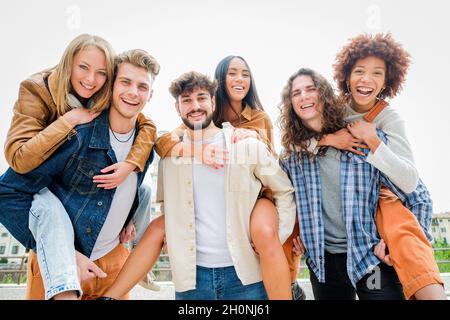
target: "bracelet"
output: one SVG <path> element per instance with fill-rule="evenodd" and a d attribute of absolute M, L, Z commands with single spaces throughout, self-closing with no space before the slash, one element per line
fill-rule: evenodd
<path fill-rule="evenodd" d="M 111 297 L 103 296 L 102 296 L 95 299 L 98 300 L 117 300 Z"/>

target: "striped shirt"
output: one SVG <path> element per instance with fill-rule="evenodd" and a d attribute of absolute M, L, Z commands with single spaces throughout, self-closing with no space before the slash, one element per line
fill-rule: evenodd
<path fill-rule="evenodd" d="M 384 185 L 400 198 L 402 202 L 417 218 L 425 233 L 431 242 L 432 238 L 429 228 L 432 212 L 432 202 L 429 192 L 420 179 L 415 191 L 405 194 L 378 170 L 366 161 L 368 149 L 360 149 L 367 154 L 363 157 L 347 151 L 341 153 L 340 175 L 342 210 L 347 236 L 347 271 L 350 279 L 354 285 L 381 262 L 373 253 L 374 246 L 381 240 L 377 230 L 375 220 L 376 209 L 381 185 Z M 320 179 L 319 157 L 309 157 L 296 152 L 285 159 L 280 159 L 280 164 L 290 178 L 294 186 L 301 235 L 306 251 L 305 255 L 308 263 L 320 282 L 325 282 L 324 254 L 325 250 L 324 231 L 322 211 L 322 187 Z M 386 136 L 378 130 L 381 139 L 386 143 Z"/>

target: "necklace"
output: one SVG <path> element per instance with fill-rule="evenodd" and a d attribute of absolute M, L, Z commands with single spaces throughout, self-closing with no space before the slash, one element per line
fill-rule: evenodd
<path fill-rule="evenodd" d="M 134 127 L 130 135 L 126 140 L 122 140 L 118 139 L 111 127 L 109 126 L 110 129 L 114 137 L 117 141 L 121 143 L 125 143 L 129 141 L 133 136 L 135 132 L 135 129 L 137 128 Z"/>

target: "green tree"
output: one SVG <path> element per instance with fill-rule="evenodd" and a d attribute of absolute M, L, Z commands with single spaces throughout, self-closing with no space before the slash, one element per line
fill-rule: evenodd
<path fill-rule="evenodd" d="M 435 250 L 434 253 L 435 259 L 438 264 L 439 270 L 441 273 L 445 273 L 450 272 L 450 251 L 449 244 L 446 243 L 442 241 L 438 242 L 435 242 L 433 246 Z"/>

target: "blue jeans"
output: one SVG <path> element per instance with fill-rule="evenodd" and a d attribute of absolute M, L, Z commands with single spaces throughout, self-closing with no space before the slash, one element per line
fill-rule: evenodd
<path fill-rule="evenodd" d="M 30 211 L 29 218 L 29 228 L 36 241 L 36 251 L 39 267 L 45 290 L 45 299 L 50 299 L 55 295 L 63 292 L 77 290 L 80 296 L 82 292 L 79 281 L 75 256 L 74 237 L 74 233 L 71 221 L 67 212 L 59 199 L 49 190 L 49 189 L 45 188 L 35 195 Z"/>
<path fill-rule="evenodd" d="M 82 292 L 79 281 L 75 256 L 74 237 L 74 232 L 72 223 L 66 210 L 59 199 L 48 189 L 44 188 L 39 193 L 35 194 L 30 211 L 29 218 L 29 228 L 36 241 L 36 251 L 39 267 L 42 277 L 45 290 L 45 299 L 50 299 L 57 294 L 67 291 L 78 291 L 78 295 L 81 296 Z M 136 227 L 138 240 L 141 237 L 150 221 L 151 198 L 150 200 L 151 190 L 149 186 L 143 184 L 138 188 L 139 196 L 139 204 L 133 217 L 133 221 Z"/>
<path fill-rule="evenodd" d="M 133 222 L 135 226 L 136 230 L 136 238 L 132 242 L 132 248 L 134 248 L 143 235 L 151 221 L 151 205 L 152 207 L 151 198 L 151 189 L 149 185 L 142 183 L 138 190 L 139 204 L 133 217 Z"/>
<path fill-rule="evenodd" d="M 248 285 L 243 285 L 237 275 L 234 267 L 214 268 L 208 268 L 197 266 L 196 269 L 196 289 L 183 292 L 175 292 L 175 300 L 267 300 L 268 298 L 262 282 L 263 281 Z"/>

